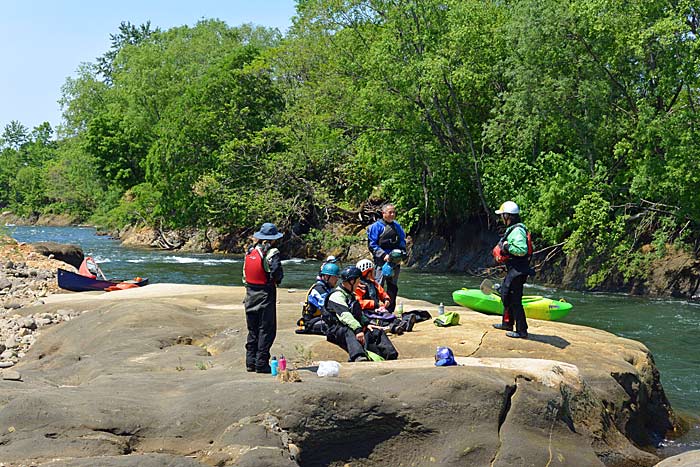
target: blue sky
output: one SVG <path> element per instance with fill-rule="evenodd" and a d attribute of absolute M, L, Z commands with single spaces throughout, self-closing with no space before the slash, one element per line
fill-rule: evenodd
<path fill-rule="evenodd" d="M 66 77 L 73 76 L 80 63 L 93 62 L 110 48 L 109 35 L 117 32 L 120 23 L 125 20 L 138 25 L 150 20 L 153 28 L 167 29 L 175 26 L 193 25 L 202 18 L 219 18 L 231 26 L 249 23 L 278 28 L 284 33 L 290 25 L 295 12 L 295 0 L 122 0 L 106 2 L 97 0 L 0 0 L 0 131 L 12 120 L 17 120 L 30 129 L 47 120 L 55 128 L 61 121 L 61 112 L 58 102 Z"/>

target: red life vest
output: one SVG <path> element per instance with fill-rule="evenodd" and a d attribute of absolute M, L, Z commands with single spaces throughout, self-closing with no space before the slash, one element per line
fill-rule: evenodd
<path fill-rule="evenodd" d="M 504 252 L 503 251 L 499 243 L 494 247 L 492 251 L 492 255 L 497 264 L 501 264 L 505 263 L 508 259 L 509 255 Z"/>
<path fill-rule="evenodd" d="M 527 247 L 528 249 L 526 257 L 529 259 L 532 255 L 534 250 L 532 241 L 531 234 L 523 224 L 519 223 L 507 229 L 502 240 L 502 241 L 506 241 L 508 236 L 513 229 L 518 226 L 522 227 L 526 231 Z M 501 246 L 501 242 L 492 249 L 492 255 L 497 264 L 503 264 L 509 260 L 512 256 L 502 250 Z"/>
<path fill-rule="evenodd" d="M 246 284 L 253 285 L 268 285 L 270 282 L 269 272 L 265 271 L 263 253 L 256 247 L 252 247 L 245 257 L 244 264 L 244 275 Z"/>

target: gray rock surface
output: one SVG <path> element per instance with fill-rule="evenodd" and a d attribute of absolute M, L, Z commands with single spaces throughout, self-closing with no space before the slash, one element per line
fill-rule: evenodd
<path fill-rule="evenodd" d="M 696 467 L 700 466 L 700 450 L 695 450 L 687 452 L 665 459 L 656 465 L 655 467 Z"/>
<path fill-rule="evenodd" d="M 0 459 L 9 466 L 30 465 L 74 466 L 93 465 L 125 466 L 140 465 L 334 465 L 371 466 L 400 465 L 570 465 L 653 466 L 660 459 L 643 449 L 654 435 L 673 428 L 674 417 L 664 396 L 650 352 L 640 343 L 584 327 L 532 320 L 530 341 L 508 339 L 489 326 L 495 319 L 460 308 L 462 326 L 440 329 L 428 322 L 417 324 L 414 332 L 392 337 L 401 355 L 397 362 L 343 364 L 338 378 L 318 378 L 315 373 L 317 361 L 331 359 L 343 362 L 348 356 L 319 336 L 296 335 L 293 331 L 304 293 L 279 290 L 278 335 L 273 354 L 285 353 L 302 382 L 284 383 L 273 377 L 244 371 L 245 325 L 242 288 L 156 284 L 142 288 L 101 294 L 52 295 L 44 306 L 19 309 L 23 317 L 62 316 L 60 310 L 80 310 L 70 320 L 39 328 L 36 341 L 13 369 L 21 374 L 22 381 L 0 381 Z M 459 367 L 435 368 L 432 358 L 436 345 L 450 345 L 458 357 Z M 406 309 L 435 309 L 434 305 L 404 299 Z"/>

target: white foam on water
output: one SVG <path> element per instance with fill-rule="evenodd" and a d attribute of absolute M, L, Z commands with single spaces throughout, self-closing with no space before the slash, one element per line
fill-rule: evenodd
<path fill-rule="evenodd" d="M 283 259 L 282 264 L 290 264 L 288 263 L 297 264 L 302 264 L 306 262 L 306 260 L 302 258 L 289 258 L 291 259 L 284 260 Z"/>
<path fill-rule="evenodd" d="M 98 265 L 112 262 L 113 261 L 109 258 L 104 258 L 102 257 L 89 254 L 85 255 L 88 256 L 89 256 L 93 258 L 93 259 Z"/>

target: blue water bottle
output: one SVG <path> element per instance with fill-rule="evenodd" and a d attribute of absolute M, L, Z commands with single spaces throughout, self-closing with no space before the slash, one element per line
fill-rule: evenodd
<path fill-rule="evenodd" d="M 276 358 L 276 356 L 272 356 L 271 363 L 270 361 L 271 372 L 272 376 L 276 376 L 278 373 L 278 367 L 279 363 Z"/>

